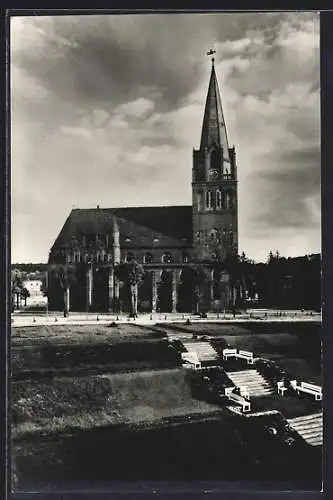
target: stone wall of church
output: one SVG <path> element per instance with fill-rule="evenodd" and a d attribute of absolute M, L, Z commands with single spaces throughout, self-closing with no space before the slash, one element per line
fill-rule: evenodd
<path fill-rule="evenodd" d="M 148 264 L 152 263 L 157 264 L 162 264 L 171 263 L 180 264 L 190 262 L 192 257 L 193 252 L 192 248 L 185 247 L 183 248 L 137 248 L 125 247 L 120 250 L 121 261 L 125 261 L 131 258 L 142 264 Z M 112 263 L 113 254 L 112 249 L 102 250 L 98 248 L 94 250 L 82 247 L 74 250 L 65 250 L 61 249 L 53 252 L 50 256 L 49 263 L 72 263 L 72 264 L 92 262 L 101 263 Z"/>
<path fill-rule="evenodd" d="M 194 312 L 221 311 L 229 305 L 230 299 L 228 289 L 228 277 L 223 273 L 214 274 L 210 267 L 202 268 L 199 282 L 194 276 L 194 268 L 189 264 L 181 264 L 173 263 L 167 264 L 155 263 L 144 265 L 145 273 L 144 277 L 138 286 L 139 312 L 155 312 L 166 313 L 185 312 L 189 313 Z M 127 312 L 129 307 L 126 284 L 118 281 L 112 265 L 95 263 L 85 264 L 75 264 L 76 274 L 76 279 L 70 283 L 68 292 L 69 302 L 69 310 L 73 311 L 100 312 Z M 55 279 L 49 275 L 49 309 L 58 311 L 62 309 L 64 293 Z"/>

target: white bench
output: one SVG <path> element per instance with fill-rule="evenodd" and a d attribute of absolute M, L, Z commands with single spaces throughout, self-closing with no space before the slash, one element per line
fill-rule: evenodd
<path fill-rule="evenodd" d="M 230 357 L 232 357 L 236 358 L 237 356 L 237 349 L 236 349 L 227 348 L 223 350 L 223 359 L 226 360 Z"/>
<path fill-rule="evenodd" d="M 248 388 L 246 387 L 239 387 L 240 391 L 240 395 L 246 399 L 249 399 L 250 398 L 250 394 Z"/>
<path fill-rule="evenodd" d="M 239 350 L 236 356 L 238 358 L 246 359 L 248 364 L 253 364 L 254 360 L 253 357 L 253 353 L 248 351 Z"/>
<path fill-rule="evenodd" d="M 226 388 L 225 391 L 225 396 L 227 396 L 229 400 L 234 402 L 242 406 L 242 413 L 246 413 L 251 411 L 251 404 L 250 402 L 245 400 L 243 396 L 233 393 L 234 387 L 230 388 Z"/>
<path fill-rule="evenodd" d="M 182 363 L 183 368 L 187 368 L 196 370 L 201 369 L 201 363 L 198 358 L 196 353 L 194 352 L 184 352 L 186 353 L 181 353 L 183 364 Z"/>
<path fill-rule="evenodd" d="M 277 391 L 279 395 L 284 396 L 284 394 L 287 390 L 287 388 L 284 384 L 284 381 L 278 381 L 277 384 Z"/>
<path fill-rule="evenodd" d="M 303 382 L 301 382 L 301 384 L 296 386 L 296 391 L 299 396 L 299 392 L 303 392 L 308 393 L 314 395 L 316 401 L 318 401 L 322 400 L 322 388 L 319 386 L 314 384 Z"/>

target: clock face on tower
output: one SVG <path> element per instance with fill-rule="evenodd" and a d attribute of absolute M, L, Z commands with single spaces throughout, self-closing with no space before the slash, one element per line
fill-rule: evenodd
<path fill-rule="evenodd" d="M 216 169 L 210 169 L 210 175 L 211 179 L 217 179 L 219 174 L 218 170 Z"/>

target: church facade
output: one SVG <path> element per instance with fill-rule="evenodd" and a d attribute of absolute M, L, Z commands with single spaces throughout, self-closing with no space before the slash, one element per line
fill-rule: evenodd
<path fill-rule="evenodd" d="M 229 146 L 226 128 L 213 58 L 203 120 L 200 147 L 193 150 L 192 183 L 192 205 L 186 206 L 135 207 L 117 208 L 73 209 L 50 250 L 48 265 L 50 270 L 58 265 L 67 265 L 75 269 L 75 279 L 69 284 L 67 292 L 70 311 L 127 311 L 125 285 L 117 279 L 116 266 L 123 262 L 136 261 L 143 266 L 145 273 L 138 287 L 138 301 L 139 311 L 152 312 L 185 312 L 220 311 L 234 305 L 237 292 L 237 287 L 224 263 L 236 256 L 238 252 L 237 173 L 235 148 Z M 59 281 L 49 270 L 48 293 L 50 310 L 60 310 L 63 306 L 63 294 Z"/>

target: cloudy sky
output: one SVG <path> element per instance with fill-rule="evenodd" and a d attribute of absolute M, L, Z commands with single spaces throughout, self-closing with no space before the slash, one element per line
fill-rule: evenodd
<path fill-rule="evenodd" d="M 204 106 L 211 65 L 206 53 L 211 47 L 216 49 L 216 67 L 230 142 L 236 146 L 239 177 L 239 246 L 250 257 L 263 261 L 272 248 L 287 257 L 320 251 L 320 169 L 319 18 L 313 13 L 265 14 L 219 14 L 103 15 L 11 18 L 12 236 L 12 262 L 46 262 L 49 250 L 71 209 L 75 208 L 185 204 L 191 204 L 192 148 L 199 146 Z"/>

